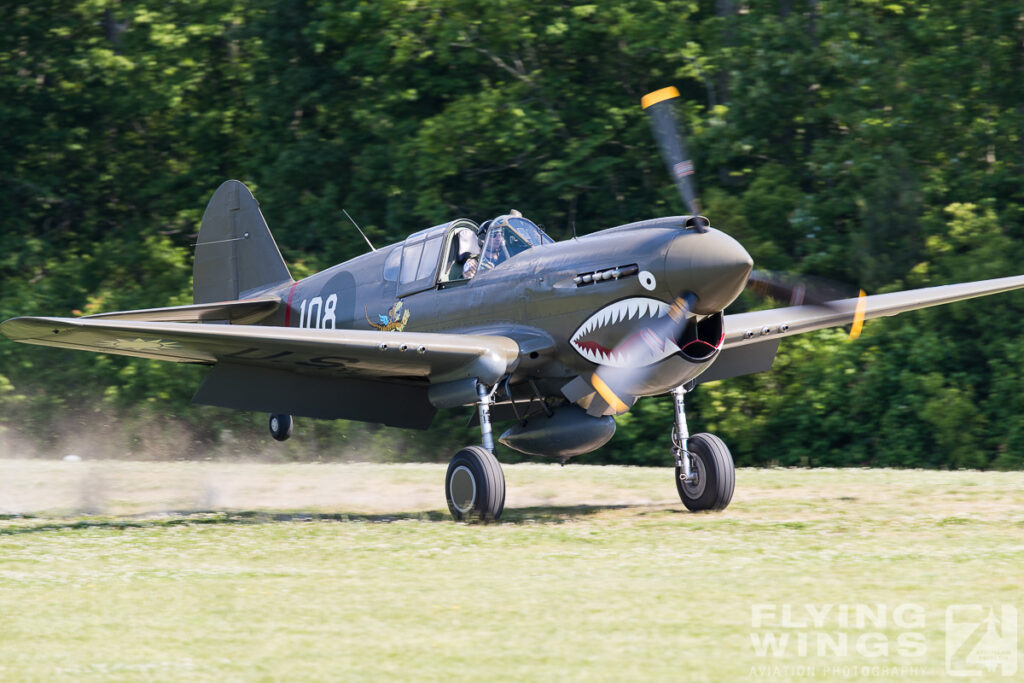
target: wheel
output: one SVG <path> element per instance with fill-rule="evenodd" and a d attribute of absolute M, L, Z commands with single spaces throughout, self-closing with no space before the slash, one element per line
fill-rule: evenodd
<path fill-rule="evenodd" d="M 469 446 L 460 450 L 451 460 L 446 473 L 445 490 L 448 507 L 455 520 L 479 519 L 483 521 L 498 521 L 503 510 L 505 497 L 505 482 L 503 472 L 498 461 L 492 453 L 481 446 Z"/>
<path fill-rule="evenodd" d="M 715 434 L 701 433 L 690 437 L 688 441 L 688 449 L 691 455 L 691 473 L 696 475 L 696 479 L 691 483 L 685 483 L 682 478 L 682 467 L 676 467 L 676 486 L 681 500 L 690 511 L 723 510 L 728 506 L 733 495 L 735 483 L 735 473 L 733 459 L 727 446 Z"/>
<path fill-rule="evenodd" d="M 269 427 L 271 435 L 276 441 L 285 441 L 292 435 L 293 423 L 291 415 L 285 414 L 271 414 L 269 417 Z"/>

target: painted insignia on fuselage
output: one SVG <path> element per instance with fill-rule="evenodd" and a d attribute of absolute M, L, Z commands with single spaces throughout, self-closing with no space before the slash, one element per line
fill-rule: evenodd
<path fill-rule="evenodd" d="M 374 328 L 381 331 L 403 331 L 410 317 L 410 310 L 403 310 L 403 301 L 397 301 L 388 311 L 386 315 L 376 314 L 376 321 L 370 319 L 370 318 L 364 306 L 364 314 L 369 325 Z"/>

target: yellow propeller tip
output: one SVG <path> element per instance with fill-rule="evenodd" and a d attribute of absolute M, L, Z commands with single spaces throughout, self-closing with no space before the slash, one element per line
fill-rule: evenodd
<path fill-rule="evenodd" d="M 591 379 L 591 384 L 597 392 L 617 414 L 628 412 L 628 406 L 618 398 L 606 383 L 594 372 Z"/>
<path fill-rule="evenodd" d="M 851 341 L 856 339 L 861 335 L 866 313 L 866 295 L 865 291 L 861 289 L 859 293 L 852 326 L 850 331 L 849 338 Z"/>
<path fill-rule="evenodd" d="M 660 102 L 680 96 L 680 94 L 676 87 L 672 86 L 663 88 L 644 95 L 641 101 L 642 105 L 642 109 L 646 109 Z"/>

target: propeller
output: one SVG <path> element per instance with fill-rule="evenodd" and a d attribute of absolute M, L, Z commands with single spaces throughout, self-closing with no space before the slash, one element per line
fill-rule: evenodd
<path fill-rule="evenodd" d="M 676 185 L 686 206 L 692 215 L 700 215 L 701 211 L 693 177 L 694 165 L 687 152 L 683 136 L 679 132 L 679 128 L 672 101 L 680 96 L 680 92 L 674 87 L 668 87 L 651 92 L 642 98 L 642 107 L 648 114 L 654 136 L 666 166 Z"/>
<path fill-rule="evenodd" d="M 617 359 L 616 364 L 603 363 L 587 379 L 581 376 L 563 388 L 563 393 L 572 401 L 582 404 L 590 415 L 621 414 L 629 410 L 636 399 L 635 392 L 640 392 L 657 371 L 659 361 L 682 350 L 679 346 L 687 327 L 691 312 L 699 299 L 691 291 L 677 296 L 664 315 L 654 318 L 621 341 L 611 350 L 609 357 Z M 648 113 L 652 130 L 667 168 L 674 181 L 684 203 L 692 215 L 699 216 L 701 211 L 693 177 L 694 165 L 687 151 L 673 107 L 673 101 L 681 95 L 675 87 L 667 87 L 647 94 L 642 99 L 642 108 Z M 765 271 L 752 271 L 748 278 L 747 287 L 764 296 L 788 302 L 790 306 L 811 306 L 831 308 L 831 303 L 847 297 L 842 286 L 820 278 L 796 277 Z M 850 335 L 853 340 L 860 334 L 865 314 L 865 293 L 861 289 Z M 707 232 L 706 221 L 695 224 L 699 231 Z"/>
<path fill-rule="evenodd" d="M 700 205 L 693 176 L 694 165 L 688 153 L 674 109 L 674 101 L 681 95 L 675 87 L 667 87 L 649 93 L 642 98 L 642 107 L 648 114 L 653 133 L 667 168 L 675 183 L 683 201 L 693 215 L 700 215 Z M 831 302 L 856 296 L 860 299 L 849 338 L 856 339 L 859 335 L 863 325 L 864 291 L 854 288 L 824 279 L 806 276 L 797 277 L 761 270 L 753 270 L 748 279 L 748 288 L 757 293 L 777 300 L 789 302 L 790 306 L 808 305 L 832 308 Z"/>
<path fill-rule="evenodd" d="M 861 335 L 866 309 L 866 294 L 864 290 L 855 288 L 850 285 L 812 276 L 802 276 L 798 278 L 790 275 L 761 270 L 753 270 L 748 279 L 747 288 L 765 297 L 785 302 L 790 306 L 809 306 L 837 310 L 834 302 L 852 298 L 858 298 L 848 340 L 856 340 Z"/>
<path fill-rule="evenodd" d="M 749 274 L 747 287 L 752 291 L 765 297 L 774 299 L 792 306 L 804 305 L 828 307 L 831 302 L 858 296 L 858 289 L 848 284 L 813 276 L 802 275 L 798 277 L 784 273 L 755 269 Z"/>

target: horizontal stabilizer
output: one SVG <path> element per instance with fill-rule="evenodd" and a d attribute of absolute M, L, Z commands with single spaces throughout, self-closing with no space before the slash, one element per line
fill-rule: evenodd
<path fill-rule="evenodd" d="M 279 297 L 267 297 L 258 299 L 178 306 L 103 313 L 86 316 L 83 318 L 111 320 L 160 322 L 228 322 L 236 324 L 249 324 L 257 322 L 269 316 L 279 308 L 281 301 Z"/>

